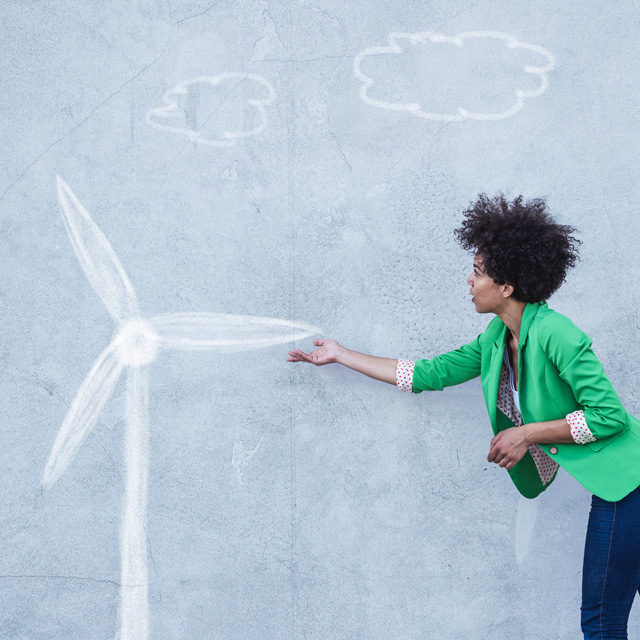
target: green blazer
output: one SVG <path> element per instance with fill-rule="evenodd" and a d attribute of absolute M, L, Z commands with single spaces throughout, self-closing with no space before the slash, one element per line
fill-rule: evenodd
<path fill-rule="evenodd" d="M 518 349 L 519 399 L 522 418 L 525 424 L 559 419 L 576 410 L 582 410 L 589 428 L 596 441 L 587 444 L 565 443 L 538 445 L 591 492 L 608 501 L 620 500 L 640 485 L 640 421 L 625 410 L 601 364 L 591 348 L 592 340 L 572 323 L 570 319 L 550 309 L 546 303 L 527 304 L 523 314 Z M 437 390 L 464 382 L 479 375 L 494 435 L 515 425 L 496 407 L 500 373 L 508 331 L 506 325 L 496 316 L 483 333 L 470 343 L 454 351 L 416 362 L 413 377 L 413 393 L 419 393 L 425 390 Z M 532 456 L 528 453 L 508 472 L 520 493 L 528 498 L 535 498 L 551 484 L 542 485 Z"/>

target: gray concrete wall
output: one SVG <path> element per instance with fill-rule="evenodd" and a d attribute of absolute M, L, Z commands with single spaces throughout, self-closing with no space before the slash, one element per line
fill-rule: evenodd
<path fill-rule="evenodd" d="M 485 1 L 392 2 L 163 0 L 67 2 L 2 3 L 0 234 L 2 244 L 1 331 L 0 638 L 109 640 L 118 633 L 125 384 L 122 380 L 66 472 L 50 490 L 41 489 L 43 471 L 60 426 L 91 366 L 114 334 L 114 323 L 81 269 L 63 225 L 54 177 L 61 175 L 100 227 L 132 280 L 143 315 L 188 311 L 265 316 L 311 323 L 351 348 L 384 356 L 414 358 L 432 356 L 471 340 L 489 320 L 474 313 L 465 283 L 471 261 L 452 239 L 463 209 L 480 192 L 546 197 L 558 220 L 579 227 L 583 259 L 550 303 L 588 332 L 627 409 L 638 413 L 638 201 L 638 35 L 640 8 L 637 2 Z M 319 369 L 284 362 L 290 344 L 239 353 L 163 352 L 149 368 L 150 463 L 147 514 L 150 638 L 405 640 L 491 638 L 578 639 L 582 552 L 590 495 L 565 472 L 535 503 L 522 502 L 504 471 L 485 462 L 491 433 L 478 380 L 440 393 L 412 396 L 333 365 Z M 453 36 L 466 32 L 500 32 L 549 52 L 555 67 L 546 73 L 525 73 L 522 66 L 548 66 L 546 54 L 496 38 L 466 39 L 461 47 L 449 42 L 403 43 L 403 53 L 361 56 L 359 71 L 373 82 L 364 101 L 353 61 L 367 48 L 387 46 L 389 33 L 427 31 Z M 176 103 L 175 118 L 157 117 L 163 94 L 197 77 L 219 78 L 219 85 L 190 85 Z M 535 92 L 549 82 L 510 116 L 516 89 Z M 459 106 L 487 117 L 450 120 Z M 421 104 L 421 112 L 384 108 L 379 104 Z M 631 638 L 640 635 L 640 606 L 629 623 Z M 239 476 L 238 455 L 259 445 Z M 156 128 L 167 123 L 193 135 Z"/>

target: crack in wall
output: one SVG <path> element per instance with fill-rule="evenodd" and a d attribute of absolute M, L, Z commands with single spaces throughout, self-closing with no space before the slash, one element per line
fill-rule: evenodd
<path fill-rule="evenodd" d="M 121 584 L 114 580 L 104 579 L 100 579 L 84 576 L 71 576 L 55 574 L 6 574 L 4 575 L 0 575 L 0 579 L 48 579 L 65 580 L 88 581 L 99 583 L 110 584 L 117 587 L 121 587 Z"/>
<path fill-rule="evenodd" d="M 341 155 L 351 174 L 353 177 L 353 169 L 344 152 L 337 137 L 332 130 L 329 130 L 329 133 L 335 142 Z"/>
<path fill-rule="evenodd" d="M 260 62 L 269 62 L 292 63 L 302 63 L 313 62 L 323 60 L 340 59 L 344 59 L 350 56 L 340 54 L 342 55 L 335 55 L 321 56 L 316 58 L 298 59 L 288 59 L 288 60 L 273 58 L 266 58 Z"/>
<path fill-rule="evenodd" d="M 194 19 L 206 14 L 207 13 L 221 2 L 221 0 L 218 1 L 209 6 L 208 8 L 201 12 L 184 18 L 180 20 L 171 23 L 175 26 L 180 24 L 186 21 Z"/>

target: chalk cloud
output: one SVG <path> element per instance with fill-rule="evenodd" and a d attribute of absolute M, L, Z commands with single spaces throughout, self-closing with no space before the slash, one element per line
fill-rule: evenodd
<path fill-rule="evenodd" d="M 548 75 L 555 65 L 555 61 L 552 55 L 542 47 L 522 42 L 515 37 L 506 33 L 489 31 L 472 31 L 449 37 L 439 33 L 431 32 L 403 33 L 395 32 L 388 35 L 388 46 L 370 47 L 359 52 L 354 59 L 353 71 L 355 76 L 362 84 L 360 88 L 360 96 L 365 103 L 386 110 L 405 111 L 423 119 L 450 122 L 461 121 L 469 119 L 480 120 L 497 120 L 510 117 L 522 109 L 526 99 L 542 95 L 548 87 Z M 404 54 L 412 46 L 426 46 L 453 45 L 460 48 L 473 46 L 490 40 L 501 42 L 510 50 L 522 49 L 533 53 L 532 58 L 543 61 L 542 66 L 525 65 L 520 69 L 538 81 L 534 88 L 523 88 L 516 85 L 512 88 L 513 97 L 511 105 L 506 109 L 482 112 L 459 106 L 448 112 L 433 109 L 417 100 L 403 101 L 377 99 L 374 95 L 384 89 L 385 80 L 384 76 L 378 82 L 363 71 L 362 64 L 366 58 L 379 59 L 380 56 Z M 414 69 L 409 68 L 406 72 L 418 87 L 421 79 Z M 500 69 L 501 59 L 491 60 L 496 69 Z M 430 87 L 431 93 L 438 95 L 439 86 Z M 441 69 L 441 77 L 446 79 L 448 69 Z M 390 83 L 391 79 L 387 76 L 386 81 Z M 447 89 L 440 88 L 441 93 Z M 370 62 L 369 69 L 374 63 Z"/>
<path fill-rule="evenodd" d="M 272 85 L 262 76 L 249 73 L 234 73 L 230 72 L 214 76 L 203 76 L 185 80 L 163 94 L 163 105 L 149 110 L 145 116 L 146 123 L 157 129 L 186 136 L 189 140 L 205 145 L 219 147 L 230 147 L 235 145 L 239 139 L 257 135 L 265 129 L 268 121 L 265 107 L 273 102 L 276 94 Z M 234 110 L 235 114 L 221 109 L 230 96 L 242 88 L 242 96 L 252 96 L 242 100 L 247 103 Z M 256 121 L 248 128 L 244 127 L 246 105 L 250 106 L 253 116 L 247 119 Z M 203 121 L 198 121 L 197 108 L 208 109 L 210 113 Z M 208 104 L 203 105 L 200 100 L 201 94 L 203 101 Z"/>

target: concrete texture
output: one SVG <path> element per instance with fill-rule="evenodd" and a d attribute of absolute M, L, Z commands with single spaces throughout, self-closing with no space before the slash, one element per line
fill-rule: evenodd
<path fill-rule="evenodd" d="M 0 408 L 3 418 L 0 457 L 0 638 L 108 640 L 117 634 L 120 574 L 118 541 L 123 480 L 123 383 L 63 477 L 46 493 L 39 484 L 54 438 L 86 373 L 112 334 L 113 323 L 78 265 L 63 225 L 54 185 L 57 173 L 66 179 L 113 246 L 135 286 L 143 313 L 202 311 L 259 315 L 310 322 L 351 348 L 391 357 L 424 358 L 469 342 L 489 321 L 473 312 L 465 282 L 471 262 L 452 239 L 463 208 L 481 191 L 546 197 L 560 221 L 579 227 L 583 259 L 549 303 L 588 332 L 627 409 L 639 414 L 638 240 L 638 35 L 640 8 L 637 2 L 444 2 L 335 2 L 120 0 L 109 2 L 4 2 L 1 11 L 3 161 L 0 182 L 0 236 L 3 248 Z M 578 639 L 582 549 L 590 495 L 564 472 L 538 501 L 529 548 L 516 560 L 516 522 L 520 499 L 504 471 L 485 462 L 491 433 L 478 380 L 438 393 L 413 396 L 335 366 L 320 368 L 285 363 L 286 346 L 241 354 L 163 353 L 150 374 L 151 459 L 148 507 L 150 638 L 403 640 L 491 638 Z M 364 103 L 352 65 L 360 50 L 386 46 L 388 33 L 423 31 L 454 35 L 471 31 L 498 31 L 544 49 L 556 60 L 545 93 L 529 98 L 512 116 L 495 120 L 436 121 Z M 459 107 L 495 114 L 510 108 L 514 89 L 534 90 L 540 81 L 521 66 L 544 64 L 539 54 L 488 41 L 476 51 L 417 48 L 397 56 L 379 55 L 363 61 L 379 101 L 415 103 L 446 114 Z M 237 78 L 183 95 L 180 126 L 225 144 L 216 146 L 148 125 L 145 115 L 163 105 L 162 96 L 186 80 L 229 73 L 260 75 L 276 92 L 261 114 L 256 105 L 268 95 L 262 82 Z M 630 637 L 640 636 L 640 606 L 630 621 Z"/>

